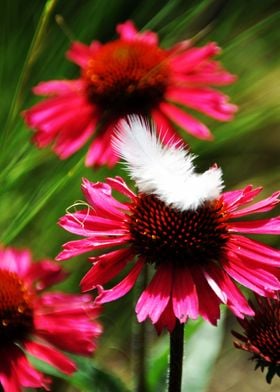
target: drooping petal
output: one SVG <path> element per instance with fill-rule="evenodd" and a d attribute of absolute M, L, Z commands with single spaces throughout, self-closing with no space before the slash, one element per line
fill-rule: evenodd
<path fill-rule="evenodd" d="M 96 53 L 96 52 L 101 46 L 101 44 L 97 41 L 93 41 L 90 46 L 88 46 L 80 42 L 76 41 L 74 41 L 66 54 L 67 58 L 69 59 L 78 65 L 82 68 L 84 68 L 87 66 L 90 59 L 92 55 Z"/>
<path fill-rule="evenodd" d="M 24 249 L 20 250 L 9 248 L 4 249 L 0 248 L 0 252 L 1 268 L 2 268 L 8 271 L 14 272 L 20 275 L 20 276 L 24 276 L 28 271 L 31 264 L 31 255 L 29 251 Z"/>
<path fill-rule="evenodd" d="M 204 319 L 209 321 L 211 324 L 216 325 L 220 317 L 220 311 L 219 306 L 221 301 L 215 293 L 210 287 L 207 281 L 204 276 L 202 268 L 197 267 L 192 269 L 192 273 L 197 292 L 198 299 L 199 303 L 199 312 Z"/>
<path fill-rule="evenodd" d="M 15 371 L 18 376 L 21 385 L 25 387 L 37 388 L 44 387 L 44 389 L 49 390 L 49 385 L 51 380 L 48 378 L 43 376 L 43 374 L 34 369 L 28 361 L 25 355 L 20 355 L 17 359 L 14 365 Z"/>
<path fill-rule="evenodd" d="M 85 85 L 83 81 L 79 79 L 75 80 L 54 80 L 46 82 L 41 82 L 36 86 L 33 88 L 33 92 L 37 95 L 43 95 L 50 96 L 54 95 L 54 96 L 58 95 L 58 96 L 67 94 L 75 92 L 82 92 L 82 91 L 85 87 Z"/>
<path fill-rule="evenodd" d="M 42 360 L 58 369 L 62 372 L 69 375 L 73 373 L 76 369 L 74 362 L 52 346 L 46 345 L 32 341 L 27 341 L 24 345 L 26 350 L 32 355 Z"/>
<path fill-rule="evenodd" d="M 172 296 L 173 308 L 175 316 L 179 319 L 181 323 L 186 322 L 187 318 L 196 319 L 199 314 L 199 307 L 196 287 L 193 280 L 192 275 L 190 270 L 185 268 L 175 269 L 174 272 Z"/>
<path fill-rule="evenodd" d="M 113 131 L 115 127 L 115 123 L 113 122 L 108 125 L 94 140 L 89 149 L 86 158 L 86 166 L 90 167 L 93 166 L 101 166 L 106 164 L 110 167 L 113 167 L 119 159 L 111 145 L 111 139 Z"/>
<path fill-rule="evenodd" d="M 222 199 L 226 206 L 226 210 L 231 213 L 237 209 L 240 206 L 250 202 L 262 191 L 262 187 L 258 187 L 254 189 L 252 185 L 248 185 L 243 189 L 225 192 L 221 195 L 221 199 Z"/>
<path fill-rule="evenodd" d="M 226 296 L 225 301 L 221 298 L 225 304 L 229 305 L 228 306 L 236 316 L 242 318 L 246 315 L 254 315 L 254 313 L 243 294 L 240 291 L 235 285 L 227 274 L 222 270 L 213 265 L 209 264 L 206 269 L 207 281 L 211 277 L 217 284 L 225 295 Z"/>
<path fill-rule="evenodd" d="M 257 268 L 247 268 L 237 255 L 231 254 L 231 257 L 226 264 L 226 262 L 223 263 L 223 268 L 231 277 L 244 286 L 263 296 L 273 297 L 275 291 L 280 290 L 280 283 L 278 279 L 273 275 L 263 269 Z"/>
<path fill-rule="evenodd" d="M 141 295 L 136 305 L 137 320 L 140 322 L 144 321 L 149 316 L 153 324 L 157 323 L 160 317 L 164 311 L 169 301 L 171 295 L 173 276 L 172 266 L 168 264 L 166 265 L 160 265 L 157 270 L 152 280 L 148 286 Z"/>
<path fill-rule="evenodd" d="M 154 110 L 152 113 L 152 117 L 156 124 L 159 135 L 164 144 L 176 144 L 180 145 L 182 143 L 182 139 L 176 133 L 167 117 L 159 110 Z"/>
<path fill-rule="evenodd" d="M 29 269 L 25 276 L 26 281 L 30 282 L 30 284 L 35 284 L 36 290 L 39 291 L 43 290 L 47 287 L 51 286 L 63 280 L 68 274 L 56 263 L 50 260 L 43 260 L 32 264 Z"/>
<path fill-rule="evenodd" d="M 191 71 L 207 59 L 216 55 L 220 52 L 220 49 L 215 42 L 211 42 L 200 48 L 195 47 L 191 47 L 182 53 L 172 57 L 172 67 L 176 73 L 177 72 L 187 73 Z"/>
<path fill-rule="evenodd" d="M 255 213 L 266 212 L 271 210 L 280 203 L 280 198 L 279 200 L 280 192 L 278 191 L 274 193 L 269 197 L 248 207 L 233 212 L 232 215 L 235 218 L 244 216 Z"/>
<path fill-rule="evenodd" d="M 280 251 L 269 246 L 252 239 L 237 235 L 231 235 L 230 239 L 228 243 L 228 248 L 233 252 L 240 256 L 249 258 L 253 260 L 257 263 L 261 263 L 264 267 L 266 265 L 270 266 L 279 267 L 280 259 Z"/>
<path fill-rule="evenodd" d="M 136 281 L 144 265 L 144 261 L 140 259 L 139 259 L 126 277 L 118 284 L 112 288 L 108 290 L 106 290 L 100 289 L 100 293 L 96 300 L 96 304 L 101 304 L 116 300 L 117 299 L 123 296 L 129 292 L 135 284 Z"/>
<path fill-rule="evenodd" d="M 69 241 L 63 245 L 63 251 L 59 253 L 56 259 L 58 261 L 65 260 L 93 250 L 101 249 L 117 245 L 124 245 L 129 241 L 130 237 L 126 236 L 123 236 L 119 238 L 103 239 L 91 238 L 87 238 L 80 240 Z"/>
<path fill-rule="evenodd" d="M 94 264 L 92 268 L 88 271 L 81 281 L 81 287 L 83 291 L 87 291 L 97 287 L 97 285 L 103 285 L 108 282 L 116 276 L 119 272 L 123 270 L 128 262 L 132 259 L 133 255 L 133 251 L 130 248 L 126 249 L 122 249 L 118 250 L 99 256 L 95 258 L 91 258 Z"/>
<path fill-rule="evenodd" d="M 207 115 L 220 121 L 228 121 L 232 120 L 233 116 L 237 109 L 235 105 L 228 103 L 228 97 L 218 91 L 207 88 L 184 89 L 174 88 L 169 88 L 166 95 L 167 99 L 178 103 L 183 104 L 193 109 L 195 109 Z"/>
<path fill-rule="evenodd" d="M 251 221 L 245 222 L 247 221 L 237 222 L 230 222 L 229 227 L 229 231 L 252 234 L 280 234 L 280 217 L 274 217 L 276 218 L 271 218 L 267 219 Z"/>
<path fill-rule="evenodd" d="M 156 45 L 157 45 L 158 41 L 157 34 L 151 31 L 139 32 L 138 31 L 132 21 L 129 20 L 121 24 L 117 25 L 116 30 L 119 34 L 120 38 L 126 41 L 137 41 L 137 40 L 145 42 L 149 44 Z"/>
<path fill-rule="evenodd" d="M 167 330 L 171 333 L 175 327 L 176 323 L 176 319 L 177 320 L 174 314 L 172 303 L 172 300 L 171 297 L 167 305 L 156 324 L 155 325 L 156 330 L 159 335 L 162 332 L 163 328 L 167 328 Z"/>
<path fill-rule="evenodd" d="M 99 182 L 95 183 L 90 182 L 86 179 L 83 179 L 82 190 L 87 200 L 97 213 L 106 217 L 121 220 L 123 220 L 125 216 L 124 211 L 128 211 L 129 207 L 125 204 L 120 202 L 112 196 L 112 189 L 108 184 Z"/>
<path fill-rule="evenodd" d="M 173 106 L 168 103 L 160 103 L 160 109 L 164 114 L 181 127 L 192 135 L 198 138 L 207 140 L 211 140 L 212 136 L 208 128 L 202 123 L 193 117 L 177 107 Z"/>

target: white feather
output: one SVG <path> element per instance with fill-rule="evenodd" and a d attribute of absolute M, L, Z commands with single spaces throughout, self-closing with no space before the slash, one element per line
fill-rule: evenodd
<path fill-rule="evenodd" d="M 181 210 L 185 210 L 196 209 L 206 201 L 215 200 L 223 189 L 222 172 L 220 168 L 214 167 L 201 174 L 195 173 L 193 162 L 195 156 L 186 151 L 182 144 L 172 144 L 172 141 L 166 146 L 162 145 L 154 129 L 144 120 L 140 117 L 136 116 L 131 116 L 126 120 L 122 120 L 112 141 L 117 154 L 127 162 L 130 174 L 137 184 L 139 191 L 148 194 L 154 194 L 165 203 Z"/>

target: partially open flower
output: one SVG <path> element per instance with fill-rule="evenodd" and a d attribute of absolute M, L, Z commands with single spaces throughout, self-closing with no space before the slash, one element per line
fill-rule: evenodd
<path fill-rule="evenodd" d="M 9 248 L 0 250 L 0 384 L 5 392 L 20 392 L 23 387 L 43 387 L 48 390 L 50 380 L 32 366 L 28 359 L 27 354 L 35 357 L 51 365 L 66 374 L 71 375 L 76 369 L 75 363 L 61 351 L 66 351 L 82 355 L 91 355 L 95 348 L 95 339 L 101 334 L 101 327 L 95 319 L 100 312 L 100 307 L 92 304 L 92 298 L 88 295 L 75 295 L 55 292 L 41 293 L 45 288 L 61 280 L 65 277 L 58 265 L 48 260 L 32 263 L 30 251 Z"/>
<path fill-rule="evenodd" d="M 237 108 L 228 102 L 228 97 L 210 86 L 223 86 L 233 82 L 235 77 L 223 69 L 219 63 L 212 58 L 220 52 L 219 46 L 212 42 L 202 47 L 193 47 L 190 42 L 183 42 L 168 50 L 160 48 L 156 34 L 148 31 L 142 33 L 138 32 L 130 20 L 117 26 L 119 38 L 104 44 L 94 41 L 89 47 L 79 42 L 73 43 L 68 53 L 68 58 L 80 66 L 82 72 L 78 80 L 55 80 L 38 84 L 34 89 L 35 94 L 48 96 L 49 98 L 35 105 L 24 113 L 25 122 L 36 131 L 34 140 L 38 147 L 44 147 L 54 142 L 54 150 L 62 160 L 72 155 L 94 136 L 94 140 L 89 149 L 86 160 L 87 166 L 107 164 L 112 167 L 118 159 L 111 146 L 111 139 L 115 125 L 123 116 L 134 113 L 144 115 L 151 115 L 160 130 L 162 126 L 170 128 L 168 138 L 175 133 L 170 121 L 175 123 L 194 136 L 203 139 L 211 139 L 212 135 L 206 126 L 190 114 L 179 108 L 177 104 L 196 110 L 219 121 L 227 121 L 231 120 Z"/>
<path fill-rule="evenodd" d="M 240 217 L 272 210 L 279 201 L 280 191 L 263 200 L 247 206 L 262 189 L 249 186 L 242 189 L 222 193 L 222 170 L 215 166 L 201 174 L 195 173 L 191 155 L 181 146 L 171 145 L 163 147 L 152 130 L 146 129 L 146 124 L 134 117 L 128 123 L 123 122 L 122 129 L 114 140 L 115 149 L 126 160 L 131 176 L 135 181 L 138 189 L 136 194 L 130 190 L 121 177 L 109 178 L 103 183 L 83 180 L 82 189 L 89 207 L 60 218 L 60 225 L 68 231 L 86 238 L 66 243 L 57 260 L 63 260 L 87 252 L 98 250 L 104 254 L 90 258 L 93 265 L 81 282 L 82 289 L 86 291 L 108 283 L 126 267 L 131 265 L 131 270 L 121 282 L 109 290 L 100 289 L 99 302 L 103 303 L 114 300 L 126 294 L 134 285 L 143 267 L 147 264 L 154 266 L 154 276 L 140 297 L 136 306 L 138 320 L 142 321 L 149 317 L 159 330 L 166 326 L 171 332 L 177 319 L 183 324 L 189 318 L 195 319 L 200 315 L 215 325 L 219 316 L 219 304 L 224 303 L 239 317 L 255 314 L 233 280 L 263 296 L 275 297 L 275 291 L 280 289 L 279 274 L 280 252 L 255 240 L 245 237 L 244 234 L 280 234 L 280 217 L 260 220 L 240 221 Z M 116 200 L 115 192 L 120 193 L 127 201 Z M 135 264 L 130 263 L 137 256 Z"/>
<path fill-rule="evenodd" d="M 242 335 L 232 330 L 233 335 L 241 341 L 234 341 L 235 347 L 244 350 L 253 354 L 252 358 L 250 358 L 256 362 L 256 369 L 260 367 L 262 371 L 267 368 L 267 372 L 266 379 L 268 383 L 271 383 L 272 378 L 276 375 L 280 376 L 280 302 L 279 297 L 275 299 L 256 297 L 257 304 L 252 306 L 255 312 L 255 317 L 247 318 L 239 321 L 244 330 L 243 335 Z"/>

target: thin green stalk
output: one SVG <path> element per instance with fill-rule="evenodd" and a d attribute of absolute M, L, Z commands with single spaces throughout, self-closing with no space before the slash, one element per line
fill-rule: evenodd
<path fill-rule="evenodd" d="M 4 156 L 3 152 L 7 141 L 7 136 L 11 129 L 13 128 L 15 120 L 16 120 L 22 105 L 23 95 L 24 89 L 31 73 L 33 65 L 38 57 L 39 49 L 46 31 L 50 18 L 58 0 L 47 0 L 38 23 L 35 33 L 28 52 L 21 72 L 10 108 L 5 126 L 3 130 L 0 134 L 0 160 L 2 155 Z"/>

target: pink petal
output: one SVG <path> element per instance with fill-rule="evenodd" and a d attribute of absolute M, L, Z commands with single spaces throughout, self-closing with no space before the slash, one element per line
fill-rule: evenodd
<path fill-rule="evenodd" d="M 229 231 L 240 232 L 240 233 L 261 234 L 271 234 L 273 235 L 280 234 L 280 217 L 274 217 L 276 218 L 271 218 L 267 219 L 251 221 L 247 222 L 231 222 L 228 226 Z"/>
<path fill-rule="evenodd" d="M 236 211 L 231 215 L 234 217 L 240 217 L 254 213 L 266 212 L 271 210 L 277 205 L 280 203 L 279 194 L 280 196 L 280 191 L 278 191 L 274 193 L 269 197 L 246 208 Z"/>
<path fill-rule="evenodd" d="M 59 351 L 53 347 L 44 345 L 40 343 L 30 341 L 25 343 L 25 347 L 28 352 L 38 358 L 53 366 L 58 369 L 62 372 L 69 375 L 73 373 L 76 369 L 75 365 L 72 361 Z"/>
<path fill-rule="evenodd" d="M 183 268 L 174 270 L 174 276 L 172 296 L 174 314 L 178 318 L 181 323 L 185 323 L 188 317 L 195 319 L 199 316 L 198 299 L 196 289 L 190 270 L 189 270 Z"/>
<path fill-rule="evenodd" d="M 228 103 L 228 97 L 218 91 L 207 88 L 181 88 L 183 89 L 175 88 L 169 88 L 169 89 L 166 95 L 167 99 L 175 102 L 183 104 L 193 109 L 195 109 L 203 113 L 220 121 L 228 121 L 232 119 L 235 112 L 236 112 L 237 108 L 236 106 Z"/>
<path fill-rule="evenodd" d="M 215 42 L 211 42 L 206 45 L 200 48 L 196 48 L 198 47 L 188 49 L 183 53 L 173 57 L 172 60 L 172 69 L 176 72 L 189 73 L 187 72 L 191 71 L 199 65 L 204 61 L 207 60 L 220 52 L 220 49 Z"/>
<path fill-rule="evenodd" d="M 108 184 L 99 182 L 95 183 L 90 182 L 86 179 L 83 179 L 82 186 L 82 190 L 89 204 L 93 207 L 97 214 L 104 216 L 106 218 L 112 218 L 116 220 L 120 220 L 120 224 L 125 218 L 125 215 L 123 211 L 128 211 L 129 207 L 125 204 L 118 201 L 112 196 L 111 188 Z"/>
<path fill-rule="evenodd" d="M 182 139 L 178 136 L 176 132 L 173 128 L 167 117 L 159 110 L 154 110 L 152 113 L 152 118 L 155 122 L 157 126 L 157 130 L 161 140 L 162 140 L 164 144 L 171 144 L 182 143 Z"/>
<path fill-rule="evenodd" d="M 133 255 L 133 251 L 130 248 L 126 249 L 121 249 L 90 259 L 94 262 L 94 266 L 86 273 L 81 282 L 81 286 L 83 291 L 87 291 L 93 289 L 98 285 L 103 285 L 108 282 L 112 279 L 120 272 L 124 269 L 127 263 L 132 259 Z"/>
<path fill-rule="evenodd" d="M 221 289 L 221 291 L 226 295 L 226 301 L 224 301 L 237 317 L 243 318 L 245 313 L 245 315 L 254 315 L 254 312 L 249 305 L 246 299 L 240 291 L 225 272 L 213 265 L 208 265 L 206 269 L 208 277 L 210 276 L 213 280 L 215 280 L 217 284 Z"/>
<path fill-rule="evenodd" d="M 167 328 L 167 330 L 171 333 L 175 327 L 176 323 L 176 318 L 173 311 L 173 309 L 172 302 L 171 297 L 167 305 L 156 324 L 154 324 L 158 334 L 160 334 L 162 332 L 163 328 Z"/>
<path fill-rule="evenodd" d="M 0 384 L 3 389 L 4 392 L 22 392 L 22 389 L 20 385 L 19 381 L 15 375 L 15 374 L 10 375 L 10 370 L 8 370 L 5 372 L 2 371 L 0 367 Z"/>
<path fill-rule="evenodd" d="M 213 138 L 208 128 L 203 124 L 190 115 L 186 113 L 180 109 L 167 103 L 160 103 L 160 110 L 168 117 L 182 128 L 194 136 L 201 139 L 210 140 Z"/>
<path fill-rule="evenodd" d="M 228 244 L 229 249 L 230 249 L 235 253 L 243 257 L 244 256 L 266 265 L 278 267 L 280 263 L 280 251 L 278 250 L 263 244 L 255 240 L 250 239 L 242 236 L 236 235 L 232 235 Z"/>
<path fill-rule="evenodd" d="M 226 263 L 224 261 L 223 265 L 224 269 L 231 277 L 244 286 L 250 289 L 263 296 L 273 296 L 273 291 L 280 289 L 280 284 L 276 277 L 272 275 L 263 269 L 257 268 L 247 268 L 242 262 L 236 255 L 232 254 L 231 256 L 231 260 Z"/>
<path fill-rule="evenodd" d="M 53 149 L 56 153 L 61 159 L 66 159 L 72 155 L 82 147 L 88 140 L 92 135 L 95 130 L 96 124 L 98 119 L 96 118 L 93 119 L 88 117 L 88 113 L 86 113 L 84 117 L 77 118 L 76 121 L 72 122 L 71 126 L 65 125 L 61 128 L 54 147 Z"/>
<path fill-rule="evenodd" d="M 96 302 L 97 304 L 101 304 L 113 301 L 123 296 L 129 292 L 133 287 L 144 265 L 144 261 L 140 259 L 139 259 L 126 277 L 118 284 L 112 288 L 108 290 L 106 290 L 100 289 L 100 293 L 98 297 L 96 298 Z"/>
<path fill-rule="evenodd" d="M 58 264 L 50 260 L 43 260 L 32 264 L 25 278 L 31 284 L 35 284 L 36 291 L 43 290 L 46 288 L 64 280 L 67 275 Z"/>
<path fill-rule="evenodd" d="M 17 360 L 15 365 L 17 374 L 21 385 L 25 387 L 29 387 L 34 388 L 44 387 L 45 389 L 49 390 L 49 385 L 51 380 L 45 377 L 39 372 L 33 368 L 24 355 L 21 355 Z"/>
<path fill-rule="evenodd" d="M 37 95 L 63 95 L 75 92 L 79 92 L 83 91 L 85 87 L 84 83 L 82 79 L 78 79 L 76 80 L 53 80 L 46 82 L 41 82 L 36 86 L 33 89 L 33 93 Z"/>
<path fill-rule="evenodd" d="M 119 158 L 115 153 L 114 149 L 112 148 L 111 141 L 112 135 L 115 128 L 115 123 L 113 122 L 108 125 L 106 129 L 103 129 L 101 133 L 95 138 L 90 147 L 86 157 L 86 166 L 90 167 L 93 166 L 101 166 L 107 163 L 109 167 L 113 167 L 117 162 Z"/>
<path fill-rule="evenodd" d="M 9 271 L 14 272 L 24 277 L 28 272 L 31 265 L 32 258 L 30 252 L 27 250 L 21 250 L 10 248 L 0 248 L 0 252 L 1 268 L 6 270 Z"/>
<path fill-rule="evenodd" d="M 129 20 L 119 25 L 118 24 L 116 30 L 122 40 L 129 41 L 142 41 L 148 43 L 148 44 L 157 45 L 158 41 L 157 34 L 149 31 L 141 33 L 137 31 L 133 22 Z"/>
<path fill-rule="evenodd" d="M 136 305 L 137 320 L 140 322 L 144 321 L 149 316 L 153 324 L 157 323 L 168 303 L 171 295 L 173 271 L 171 265 L 167 264 L 165 265 L 160 265 L 157 269 L 155 274 L 152 280 L 148 286 L 143 292 L 140 297 Z"/>
<path fill-rule="evenodd" d="M 61 218 L 59 220 L 58 224 L 66 230 L 72 233 L 82 236 L 92 236 L 94 231 L 98 230 L 102 231 L 108 235 L 118 228 L 118 233 L 123 229 L 122 234 L 126 234 L 128 230 L 124 224 L 122 225 L 120 221 L 115 220 L 101 217 L 94 215 L 94 211 L 88 209 L 78 211 L 72 214 L 67 214 Z"/>
<path fill-rule="evenodd" d="M 250 202 L 262 191 L 262 187 L 260 187 L 253 189 L 252 185 L 249 185 L 244 188 L 240 190 L 231 191 L 222 193 L 221 198 L 226 205 L 226 208 L 228 212 L 232 212 L 236 210 L 238 207 L 242 205 Z"/>
<path fill-rule="evenodd" d="M 221 86 L 231 84 L 237 79 L 236 76 L 228 72 L 221 66 L 219 62 L 208 59 L 208 60 L 204 62 L 198 67 L 193 69 L 188 73 L 184 72 L 184 68 L 181 72 L 177 72 L 175 77 L 176 83 L 179 87 L 198 85 L 212 85 Z"/>
<path fill-rule="evenodd" d="M 62 245 L 64 249 L 56 258 L 57 261 L 62 261 L 93 250 L 101 249 L 117 245 L 123 245 L 127 243 L 131 238 L 124 236 L 120 238 L 103 239 L 87 238 L 80 240 L 76 240 L 68 242 Z"/>
<path fill-rule="evenodd" d="M 126 196 L 130 199 L 133 200 L 137 197 L 135 193 L 131 190 L 129 188 L 125 182 L 120 176 L 117 176 L 113 178 L 108 178 L 106 179 L 106 183 L 113 189 Z"/>
<path fill-rule="evenodd" d="M 206 280 L 203 273 L 202 269 L 196 268 L 192 268 L 192 274 L 193 278 L 196 288 L 198 297 L 199 305 L 199 312 L 204 319 L 209 321 L 212 325 L 217 325 L 217 321 L 220 317 L 220 311 L 219 306 L 221 302 L 220 300 L 212 290 Z"/>
<path fill-rule="evenodd" d="M 92 56 L 96 53 L 101 46 L 100 42 L 95 41 L 89 46 L 77 41 L 73 42 L 70 48 L 66 54 L 67 58 L 72 61 L 78 65 L 82 68 L 85 68 L 88 64 L 88 62 Z"/>

